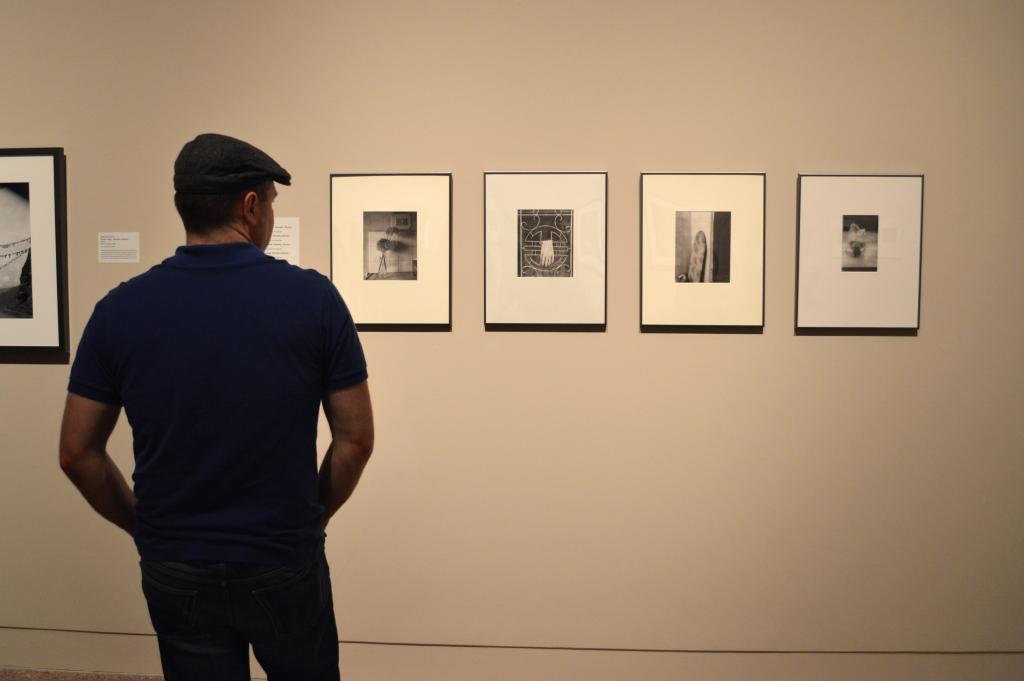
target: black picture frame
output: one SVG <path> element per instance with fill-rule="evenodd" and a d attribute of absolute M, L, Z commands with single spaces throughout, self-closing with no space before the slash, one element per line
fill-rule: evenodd
<path fill-rule="evenodd" d="M 16 286 L 7 285 L 0 288 L 0 364 L 67 364 L 70 358 L 68 316 L 66 156 L 62 147 L 0 149 L 0 190 L 4 190 L 8 201 L 16 200 L 21 205 L 6 214 L 11 228 L 5 233 L 0 214 L 0 268 L 21 268 Z"/>
<path fill-rule="evenodd" d="M 766 294 L 767 206 L 767 173 L 763 171 L 712 172 L 687 171 L 683 172 L 642 172 L 639 179 L 639 218 L 640 222 L 639 245 L 639 327 L 641 334 L 652 333 L 733 334 L 763 334 L 765 323 Z M 727 179 L 731 178 L 760 179 L 760 201 L 756 202 L 760 211 L 759 232 L 760 267 L 759 294 L 755 296 L 760 305 L 756 319 L 711 323 L 706 320 L 645 322 L 645 293 L 644 280 L 646 272 L 645 249 L 644 245 L 647 226 L 646 214 L 648 206 L 646 201 L 645 182 L 646 178 L 703 178 Z M 715 202 L 721 208 L 731 207 L 731 201 Z"/>
<path fill-rule="evenodd" d="M 336 256 L 336 229 L 340 228 L 335 223 L 335 180 L 349 178 L 373 178 L 377 179 L 398 178 L 444 178 L 447 182 L 447 231 L 445 235 L 447 253 L 446 294 L 445 317 L 436 321 L 414 321 L 396 316 L 395 321 L 361 321 L 358 309 L 353 309 L 353 318 L 359 331 L 376 332 L 448 332 L 452 331 L 453 265 L 453 217 L 454 179 L 452 173 L 432 172 L 403 172 L 401 173 L 331 173 L 329 179 L 329 236 L 330 278 L 337 283 L 338 279 L 338 264 Z M 351 309 L 354 295 L 351 289 L 341 291 Z"/>
<path fill-rule="evenodd" d="M 483 272 L 484 276 L 483 289 L 484 329 L 488 332 L 560 332 L 567 333 L 590 332 L 603 332 L 607 331 L 608 304 L 608 171 L 485 171 L 483 175 L 483 224 L 484 228 L 483 251 Z M 603 253 L 601 254 L 602 272 L 601 297 L 602 295 L 601 319 L 593 321 L 541 321 L 529 317 L 521 319 L 500 321 L 491 319 L 488 302 L 493 289 L 489 284 L 489 231 L 491 227 L 489 217 L 490 204 L 488 184 L 489 178 L 500 176 L 519 178 L 534 177 L 596 176 L 601 178 L 601 207 L 602 213 L 601 236 Z M 557 208 L 562 206 L 535 206 L 535 208 Z M 517 263 L 521 264 L 520 256 L 517 252 Z"/>
<path fill-rule="evenodd" d="M 796 336 L 917 336 L 920 332 L 924 241 L 924 173 L 801 173 L 797 175 L 794 307 L 793 329 Z M 883 283 L 884 288 L 864 295 L 864 304 L 879 309 L 878 302 L 891 300 L 892 296 L 883 294 L 895 290 L 901 291 L 904 300 L 902 313 L 886 315 L 883 307 L 877 319 L 852 323 L 845 321 L 823 323 L 801 306 L 801 289 L 808 279 L 801 263 L 816 255 L 815 248 L 808 246 L 809 234 L 820 227 L 822 209 L 812 200 L 813 214 L 807 204 L 808 193 L 821 190 L 805 186 L 806 180 L 819 180 L 823 182 L 869 182 L 859 198 L 846 205 L 833 199 L 831 227 L 843 231 L 843 259 L 846 251 L 845 235 L 848 219 L 866 217 L 873 220 L 874 237 L 877 250 L 869 267 L 840 267 L 842 276 L 852 281 L 867 281 L 885 271 L 882 254 L 886 220 L 878 221 L 893 212 L 901 211 L 902 229 L 895 230 L 916 252 L 916 258 L 902 259 L 903 276 L 893 283 Z M 882 196 L 879 187 L 898 182 L 907 186 L 892 189 L 894 196 Z M 816 280 L 811 282 L 818 290 L 827 289 L 831 282 L 824 283 Z M 880 196 L 876 201 L 871 200 L 871 189 Z M 916 231 L 905 229 L 912 224 Z M 891 323 L 895 317 L 901 323 Z"/>

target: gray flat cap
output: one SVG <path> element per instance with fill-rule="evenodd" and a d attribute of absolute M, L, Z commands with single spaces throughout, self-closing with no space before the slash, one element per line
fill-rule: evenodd
<path fill-rule="evenodd" d="M 174 187 L 177 192 L 185 194 L 228 194 L 252 188 L 269 180 L 290 186 L 291 175 L 266 153 L 246 142 L 229 136 L 205 132 L 184 145 L 174 163 Z"/>

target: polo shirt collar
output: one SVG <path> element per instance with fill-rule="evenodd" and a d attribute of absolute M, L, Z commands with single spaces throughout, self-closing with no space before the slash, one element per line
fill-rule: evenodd
<path fill-rule="evenodd" d="M 218 268 L 242 266 L 267 261 L 272 259 L 252 244 L 244 242 L 234 242 L 221 244 L 200 244 L 179 246 L 176 250 L 175 255 L 163 261 L 163 264 L 173 267 L 189 269 L 204 268 Z"/>

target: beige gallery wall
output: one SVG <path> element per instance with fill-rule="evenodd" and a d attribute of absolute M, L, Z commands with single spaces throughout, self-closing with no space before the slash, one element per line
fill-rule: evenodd
<path fill-rule="evenodd" d="M 1021 188 L 1024 7 L 1019 2 L 499 1 L 256 2 L 0 1 L 0 146 L 64 146 L 68 160 L 70 319 L 73 347 L 97 298 L 171 253 L 182 237 L 171 202 L 171 164 L 182 143 L 200 131 L 219 131 L 251 140 L 279 159 L 296 178 L 277 200 L 277 214 L 301 218 L 302 265 L 328 271 L 328 177 L 331 172 L 450 172 L 454 173 L 453 332 L 364 334 L 378 423 L 378 449 L 361 487 L 330 532 L 329 549 L 349 679 L 1020 678 L 1024 673 L 1024 440 Z M 0 365 L 0 665 L 156 671 L 155 643 L 149 633 L 132 543 L 90 512 L 56 466 L 56 437 L 68 366 Z M 793 334 L 796 175 L 800 172 L 908 172 L 926 175 L 921 330 L 917 337 L 798 337 Z M 639 334 L 639 177 L 643 171 L 766 171 L 766 325 L 761 335 Z M 485 333 L 483 326 L 482 172 L 488 170 L 608 170 L 608 325 L 605 333 Z M 98 231 L 140 231 L 142 264 L 98 265 Z M 130 471 L 130 437 L 123 421 L 111 441 L 114 458 Z"/>

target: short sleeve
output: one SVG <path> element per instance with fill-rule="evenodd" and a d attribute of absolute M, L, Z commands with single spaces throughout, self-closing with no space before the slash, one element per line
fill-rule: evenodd
<path fill-rule="evenodd" d="M 351 315 L 336 287 L 328 281 L 323 312 L 324 347 L 325 351 L 323 386 L 324 394 L 356 385 L 366 380 L 368 375 L 364 353 Z"/>
<path fill-rule="evenodd" d="M 68 391 L 87 398 L 115 406 L 121 406 L 120 391 L 117 384 L 106 329 L 105 309 L 101 300 L 97 305 L 84 330 L 71 370 Z"/>

